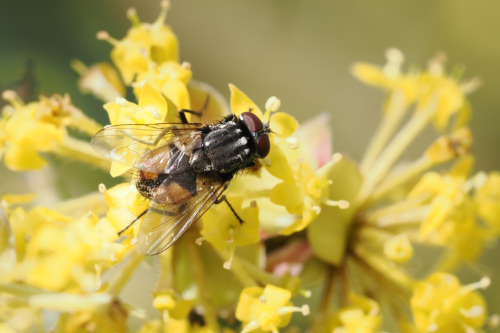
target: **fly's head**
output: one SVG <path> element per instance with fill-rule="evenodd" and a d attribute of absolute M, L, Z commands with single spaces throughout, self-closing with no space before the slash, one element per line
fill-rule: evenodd
<path fill-rule="evenodd" d="M 244 124 L 249 131 L 253 139 L 254 147 L 254 156 L 259 159 L 265 158 L 269 154 L 270 148 L 270 143 L 269 134 L 271 130 L 269 127 L 269 123 L 264 123 L 254 114 L 250 112 L 243 112 L 239 118 Z"/>

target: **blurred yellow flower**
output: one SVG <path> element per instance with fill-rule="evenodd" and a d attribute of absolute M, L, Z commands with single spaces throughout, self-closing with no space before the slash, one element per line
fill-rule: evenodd
<path fill-rule="evenodd" d="M 466 286 L 461 286 L 457 278 L 451 274 L 439 273 L 434 273 L 425 280 L 416 284 L 414 288 L 413 295 L 411 299 L 411 305 L 416 325 L 421 331 L 442 333 L 447 332 L 471 332 L 482 327 L 485 321 L 487 311 L 486 304 L 483 297 L 475 290 L 479 288 L 486 288 L 489 284 L 489 280 L 485 279 L 475 284 Z"/>
<path fill-rule="evenodd" d="M 98 33 L 98 38 L 106 40 L 114 46 L 111 52 L 111 57 L 114 63 L 122 75 L 125 84 L 130 85 L 136 75 L 148 71 L 150 62 L 161 64 L 169 60 L 178 61 L 178 42 L 176 37 L 170 28 L 164 24 L 169 6 L 169 2 L 165 0 L 161 2 L 161 8 L 160 15 L 154 23 L 150 24 L 141 23 L 134 8 L 130 8 L 127 14 L 134 26 L 128 30 L 126 37 L 121 40 L 117 40 L 110 37 L 107 33 L 103 32 Z"/>
<path fill-rule="evenodd" d="M 300 308 L 295 306 L 289 301 L 291 297 L 290 291 L 276 287 L 272 285 L 268 285 L 264 288 L 256 287 L 246 288 L 241 292 L 239 301 L 236 310 L 236 318 L 244 323 L 244 327 L 241 333 L 251 332 L 259 329 L 265 332 L 277 332 L 278 328 L 285 327 L 290 321 L 293 312 L 300 312 L 304 315 L 309 315 L 309 308 L 306 304 Z"/>

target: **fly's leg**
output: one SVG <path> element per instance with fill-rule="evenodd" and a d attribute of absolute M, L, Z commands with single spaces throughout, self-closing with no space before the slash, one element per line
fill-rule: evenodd
<path fill-rule="evenodd" d="M 120 236 L 127 230 L 138 220 L 148 212 L 149 208 L 145 210 L 138 216 L 127 226 L 125 228 L 118 232 L 118 236 Z"/>
<path fill-rule="evenodd" d="M 185 113 L 193 114 L 197 116 L 201 119 L 201 118 L 203 114 L 207 108 L 209 103 L 210 97 L 208 94 L 205 102 L 200 112 L 196 111 L 184 109 L 181 109 L 179 112 L 179 116 L 181 120 L 181 122 L 185 124 L 189 123 L 186 117 Z"/>
<path fill-rule="evenodd" d="M 226 198 L 226 197 L 227 196 L 223 195 L 217 199 L 214 203 L 217 204 L 219 204 L 223 202 L 223 201 L 227 203 L 228 206 L 237 219 L 240 223 L 241 224 L 245 223 L 244 222 L 238 215 Z"/>

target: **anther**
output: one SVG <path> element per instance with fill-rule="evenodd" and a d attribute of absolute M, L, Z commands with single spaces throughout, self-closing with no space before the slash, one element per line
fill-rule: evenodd
<path fill-rule="evenodd" d="M 250 208 L 254 209 L 257 208 L 257 204 L 256 200 L 252 200 L 250 203 Z"/>
<path fill-rule="evenodd" d="M 98 188 L 100 193 L 105 193 L 106 189 L 106 186 L 102 183 L 100 184 L 99 184 Z"/>
<path fill-rule="evenodd" d="M 292 149 L 297 149 L 299 146 L 298 139 L 294 137 L 288 137 L 286 140 L 287 143 L 289 148 Z"/>
<path fill-rule="evenodd" d="M 267 100 L 265 105 L 266 109 L 272 112 L 276 112 L 280 107 L 281 103 L 279 99 L 277 97 L 273 96 Z"/>
<path fill-rule="evenodd" d="M 122 107 L 128 107 L 128 103 L 129 103 L 126 99 L 119 97 L 117 97 L 115 103 Z"/>
<path fill-rule="evenodd" d="M 335 163 L 339 162 L 343 157 L 343 155 L 339 153 L 334 153 L 332 157 L 332 161 Z"/>
<path fill-rule="evenodd" d="M 132 7 L 128 9 L 126 13 L 127 18 L 131 21 L 134 27 L 139 27 L 140 25 L 140 21 L 135 8 Z"/>
<path fill-rule="evenodd" d="M 138 240 L 137 237 L 135 237 L 131 239 L 130 244 L 131 245 L 133 246 L 137 244 Z"/>
<path fill-rule="evenodd" d="M 181 65 L 181 68 L 184 69 L 191 69 L 191 64 L 188 62 L 184 61 Z"/>
<path fill-rule="evenodd" d="M 195 242 L 198 246 L 201 246 L 204 239 L 202 238 L 204 237 L 200 237 L 196 239 Z"/>
<path fill-rule="evenodd" d="M 170 7 L 170 1 L 168 0 L 165 0 L 161 1 L 160 5 L 162 9 L 168 10 Z"/>

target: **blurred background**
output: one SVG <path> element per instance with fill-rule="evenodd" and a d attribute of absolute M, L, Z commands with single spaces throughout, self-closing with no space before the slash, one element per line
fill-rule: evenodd
<path fill-rule="evenodd" d="M 455 0 L 404 2 L 396 0 L 362 1 L 300 0 L 173 0 L 167 21 L 179 38 L 181 61 L 191 62 L 195 79 L 209 83 L 229 98 L 228 83 L 233 83 L 261 106 L 273 94 L 282 100 L 282 109 L 303 121 L 323 111 L 329 111 L 334 135 L 334 149 L 359 160 L 379 121 L 384 94 L 355 80 L 350 74 L 350 67 L 356 60 L 383 65 L 385 61 L 384 52 L 389 47 L 398 47 L 406 56 L 406 69 L 411 63 L 423 67 L 436 52 L 443 51 L 448 55 L 448 69 L 459 63 L 466 66 L 466 77 L 480 76 L 485 84 L 469 97 L 474 111 L 471 126 L 475 140 L 476 170 L 489 171 L 500 168 L 500 137 L 498 128 L 500 119 L 500 39 L 499 2 L 491 0 L 475 1 Z M 30 59 L 34 61 L 40 92 L 46 95 L 69 92 L 75 105 L 103 124 L 109 123 L 102 103 L 91 96 L 79 94 L 76 83 L 78 76 L 70 67 L 70 60 L 77 58 L 89 65 L 109 58 L 110 44 L 95 39 L 96 32 L 106 30 L 115 38 L 122 39 L 130 25 L 125 14 L 128 7 L 135 7 L 142 21 L 153 22 L 159 13 L 159 1 L 149 0 L 66 1 L 62 0 L 32 1 L 3 1 L 0 12 L 0 82 L 5 85 L 18 79 L 22 69 Z M 97 170 L 89 171 L 87 166 L 64 162 L 66 167 L 58 169 L 58 175 L 47 175 L 44 182 L 30 186 L 44 186 L 51 182 L 57 182 L 64 196 L 73 196 L 95 190 L 104 178 L 112 185 L 112 180 Z M 0 192 L 24 192 L 11 189 L 31 179 L 29 175 L 4 177 L 11 174 L 1 165 L 2 178 Z M 500 312 L 500 281 L 495 281 L 485 294 L 490 306 L 490 313 Z M 481 261 L 486 266 L 500 271 L 496 249 L 491 249 Z M 431 131 L 412 147 L 413 157 L 419 156 L 432 138 Z M 477 274 L 470 279 L 478 280 Z"/>

